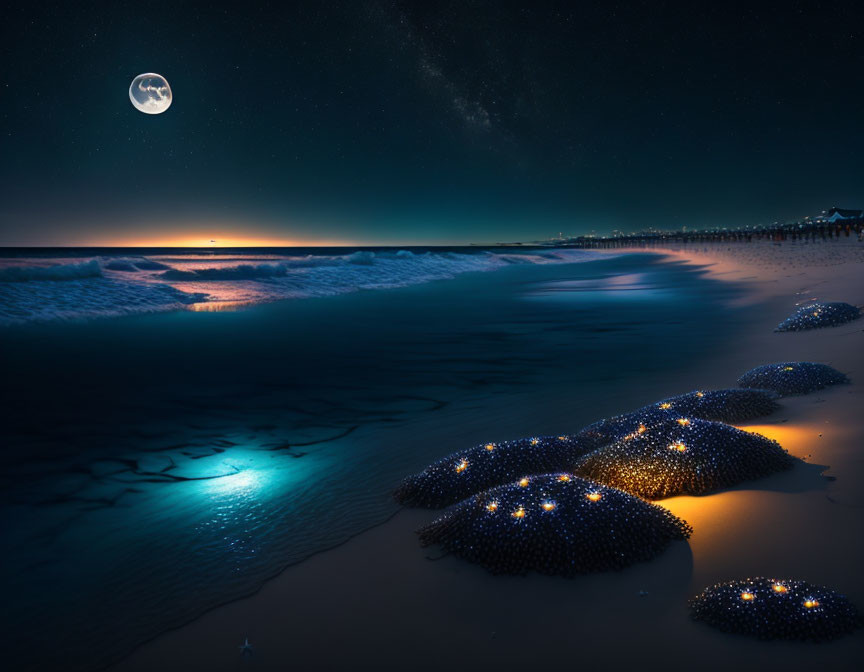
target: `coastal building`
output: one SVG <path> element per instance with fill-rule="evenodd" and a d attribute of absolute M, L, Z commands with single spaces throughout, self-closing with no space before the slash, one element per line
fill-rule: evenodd
<path fill-rule="evenodd" d="M 853 210 L 833 207 L 822 213 L 816 219 L 817 221 L 834 222 L 843 220 L 858 219 L 864 218 L 864 210 Z"/>

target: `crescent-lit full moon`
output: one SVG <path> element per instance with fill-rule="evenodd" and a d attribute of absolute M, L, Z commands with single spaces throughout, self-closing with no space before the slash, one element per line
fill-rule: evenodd
<path fill-rule="evenodd" d="M 170 106 L 172 102 L 172 91 L 166 79 L 157 73 L 144 73 L 135 77 L 129 89 L 129 97 L 134 107 L 144 113 L 153 115 L 165 112 Z"/>

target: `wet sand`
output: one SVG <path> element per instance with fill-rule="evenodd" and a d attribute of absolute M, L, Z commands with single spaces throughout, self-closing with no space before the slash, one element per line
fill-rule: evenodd
<path fill-rule="evenodd" d="M 715 276 L 747 283 L 751 298 L 765 307 L 760 321 L 722 353 L 707 352 L 686 371 L 673 373 L 650 390 L 638 381 L 618 397 L 597 401 L 596 408 L 610 414 L 690 389 L 734 386 L 737 376 L 755 365 L 788 360 L 812 360 L 829 364 L 849 375 L 853 384 L 784 400 L 781 412 L 745 427 L 775 438 L 794 455 L 807 461 L 791 471 L 705 497 L 677 497 L 660 502 L 695 527 L 689 543 L 677 543 L 654 561 L 624 570 L 568 580 L 544 576 L 496 577 L 475 566 L 418 546 L 414 530 L 437 515 L 425 510 L 402 510 L 386 523 L 282 572 L 252 597 L 220 607 L 184 627 L 157 637 L 113 669 L 121 670 L 260 669 L 274 670 L 535 669 L 554 665 L 600 669 L 811 669 L 817 666 L 835 670 L 856 670 L 864 653 L 864 631 L 829 644 L 762 642 L 721 633 L 688 620 L 686 600 L 710 583 L 756 575 L 794 578 L 829 585 L 864 609 L 864 524 L 864 418 L 860 412 L 864 398 L 864 319 L 837 328 L 775 335 L 773 328 L 807 297 L 864 305 L 864 276 L 860 246 L 827 246 L 815 255 L 805 250 L 746 247 L 745 255 L 730 246 L 673 253 L 699 264 L 712 263 Z M 248 636 L 255 655 L 243 659 L 238 648 Z M 499 418 L 484 419 L 494 429 Z"/>

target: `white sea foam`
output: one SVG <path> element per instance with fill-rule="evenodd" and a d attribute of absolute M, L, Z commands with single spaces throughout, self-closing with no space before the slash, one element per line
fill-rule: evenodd
<path fill-rule="evenodd" d="M 66 264 L 57 264 L 45 266 L 41 265 L 17 265 L 0 268 L 0 282 L 52 281 L 74 280 L 83 278 L 100 277 L 103 269 L 97 260 L 92 259 L 88 261 Z"/>
<path fill-rule="evenodd" d="M 197 255 L 147 257 L 107 256 L 78 261 L 17 259 L 0 267 L 0 324 L 107 316 L 180 309 L 199 302 L 238 302 L 251 303 L 335 295 L 354 291 L 394 288 L 452 278 L 462 273 L 491 271 L 515 264 L 544 264 L 577 263 L 596 259 L 600 253 L 580 250 L 550 250 L 516 251 L 361 251 L 340 255 L 252 255 L 224 257 Z"/>

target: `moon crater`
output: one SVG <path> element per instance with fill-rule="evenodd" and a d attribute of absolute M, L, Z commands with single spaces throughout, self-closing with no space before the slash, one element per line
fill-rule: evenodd
<path fill-rule="evenodd" d="M 172 102 L 172 92 L 170 86 L 164 77 L 155 73 L 143 73 L 134 78 L 129 89 L 129 95 L 131 102 L 135 108 L 144 113 L 153 115 L 165 112 L 170 106 Z"/>

